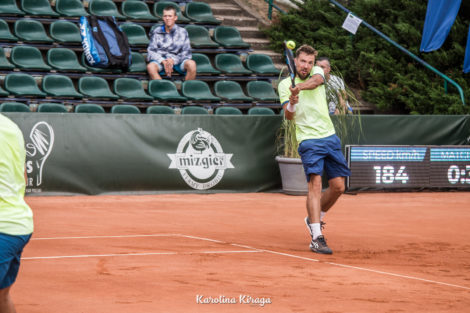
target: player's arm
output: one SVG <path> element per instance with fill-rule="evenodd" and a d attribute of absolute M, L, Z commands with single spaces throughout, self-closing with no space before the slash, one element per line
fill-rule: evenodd
<path fill-rule="evenodd" d="M 295 86 L 297 87 L 293 89 L 293 94 L 298 94 L 300 91 L 305 90 L 312 90 L 316 88 L 324 83 L 324 79 L 322 75 L 320 74 L 315 74 L 306 81 L 302 83 L 299 83 Z"/>
<path fill-rule="evenodd" d="M 285 117 L 287 120 L 291 120 L 294 119 L 295 113 L 295 106 L 298 102 L 298 95 L 295 95 L 291 94 L 289 98 L 289 101 L 286 101 L 283 105 L 284 113 Z"/>

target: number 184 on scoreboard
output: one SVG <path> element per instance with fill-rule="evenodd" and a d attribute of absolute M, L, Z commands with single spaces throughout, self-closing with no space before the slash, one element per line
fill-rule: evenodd
<path fill-rule="evenodd" d="M 347 146 L 347 158 L 352 173 L 347 182 L 348 189 L 353 189 L 434 188 L 470 188 L 470 146 L 387 146 Z"/>

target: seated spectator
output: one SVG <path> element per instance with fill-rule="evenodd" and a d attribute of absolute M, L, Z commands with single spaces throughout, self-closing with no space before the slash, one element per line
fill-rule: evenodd
<path fill-rule="evenodd" d="M 326 57 L 319 57 L 316 61 L 316 65 L 321 67 L 324 71 L 326 82 L 326 90 L 329 110 L 330 115 L 352 113 L 352 109 L 349 104 L 347 100 L 347 96 L 344 82 L 342 78 L 338 76 L 330 74 L 331 68 L 329 59 Z"/>
<path fill-rule="evenodd" d="M 147 50 L 148 54 L 147 59 L 148 63 L 147 68 L 149 75 L 152 80 L 161 79 L 161 76 L 164 72 L 169 78 L 175 70 L 185 76 L 185 80 L 193 80 L 196 76 L 196 63 L 192 59 L 191 47 L 187 31 L 183 28 L 176 25 L 177 15 L 174 7 L 170 6 L 163 9 L 163 18 L 164 24 L 154 28 L 150 35 L 151 39 Z"/>

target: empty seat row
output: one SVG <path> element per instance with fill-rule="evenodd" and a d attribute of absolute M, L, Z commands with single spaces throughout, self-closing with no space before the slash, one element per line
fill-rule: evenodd
<path fill-rule="evenodd" d="M 24 103 L 14 102 L 5 102 L 0 104 L 0 112 L 31 112 L 30 107 Z M 46 113 L 67 113 L 68 109 L 61 103 L 41 103 L 37 108 L 37 112 Z M 89 103 L 75 105 L 74 110 L 75 113 L 106 113 L 103 107 L 97 104 Z M 140 109 L 133 105 L 119 104 L 111 107 L 111 113 L 136 114 L 141 113 Z M 157 105 L 155 106 L 150 106 L 146 108 L 146 113 L 151 114 L 174 114 L 176 113 L 174 109 L 168 106 Z M 215 115 L 244 115 L 240 109 L 233 107 L 218 107 L 215 111 Z M 206 115 L 210 113 L 206 108 L 198 106 L 186 106 L 181 110 L 181 114 L 202 114 Z M 276 115 L 272 109 L 263 107 L 253 107 L 248 110 L 247 115 Z"/>
<path fill-rule="evenodd" d="M 14 35 L 10 30 L 8 23 L 4 20 L 0 18 L 0 41 L 16 41 L 21 40 L 26 42 L 51 43 L 56 42 L 62 44 L 81 44 L 81 37 L 79 27 L 76 23 L 70 21 L 58 20 L 51 23 L 49 27 L 49 32 L 50 36 L 47 34 L 44 26 L 41 22 L 34 19 L 26 18 L 16 20 L 14 24 Z M 243 40 L 239 32 L 235 27 L 227 26 L 217 26 L 214 30 L 214 35 L 212 39 L 207 28 L 199 25 L 188 25 L 184 28 L 188 31 L 191 47 L 196 49 L 203 48 L 212 48 L 216 49 L 220 48 L 231 49 L 247 49 L 251 46 Z M 147 46 L 150 41 L 146 31 L 141 25 L 127 21 L 119 26 L 126 35 L 131 46 Z M 153 27 L 157 27 L 161 24 L 157 24 Z"/>
<path fill-rule="evenodd" d="M 271 84 L 264 81 L 249 81 L 246 88 L 248 95 L 246 95 L 238 82 L 225 80 L 218 81 L 214 84 L 215 96 L 211 91 L 209 86 L 206 82 L 197 80 L 183 82 L 181 88 L 182 96 L 178 91 L 175 84 L 168 80 L 153 80 L 149 82 L 146 92 L 141 81 L 133 78 L 119 78 L 114 80 L 113 85 L 114 92 L 110 90 L 108 83 L 104 78 L 92 76 L 81 77 L 78 81 L 78 93 L 71 78 L 67 76 L 53 74 L 42 77 L 41 90 L 33 76 L 23 73 L 14 73 L 6 75 L 4 83 L 5 89 L 0 88 L 0 96 L 6 97 L 10 94 L 22 97 L 30 96 L 37 97 L 75 98 L 108 99 L 123 99 L 131 101 L 151 101 L 155 100 L 167 102 L 184 102 L 188 100 L 200 102 L 219 102 L 223 100 L 231 102 L 276 102 L 278 98 Z"/>
<path fill-rule="evenodd" d="M 153 6 L 153 15 L 146 2 L 129 0 L 122 3 L 121 8 L 122 15 L 116 5 L 112 0 L 91 0 L 88 5 L 88 10 L 90 14 L 98 16 L 113 16 L 119 19 L 130 19 L 152 21 L 162 20 L 163 9 L 168 6 L 174 7 L 177 12 L 179 23 L 219 24 L 222 22 L 215 18 L 209 5 L 202 2 L 190 2 L 185 5 L 183 14 L 179 5 L 171 1 L 163 1 L 155 2 Z M 3 0 L 0 4 L 0 15 L 7 15 L 22 16 L 26 15 L 56 17 L 60 16 L 67 17 L 72 17 L 89 16 L 81 0 L 55 0 L 55 11 L 51 6 L 49 0 L 21 0 L 21 9 L 17 7 L 16 0 Z"/>
<path fill-rule="evenodd" d="M 100 72 L 111 71 L 108 69 L 103 69 L 89 66 L 85 59 L 84 54 L 81 55 L 81 64 L 74 50 L 66 48 L 52 48 L 47 51 L 44 62 L 42 53 L 38 48 L 31 46 L 24 45 L 22 46 L 16 46 L 11 49 L 9 59 L 5 55 L 4 49 L 0 47 L 0 69 L 12 70 L 14 67 L 27 71 L 49 71 L 53 69 L 58 71 L 69 72 Z M 270 57 L 263 54 L 251 54 L 246 57 L 246 68 L 238 55 L 226 53 L 215 55 L 215 69 L 207 55 L 199 53 L 194 53 L 192 58 L 197 63 L 197 74 L 203 74 L 218 75 L 222 73 L 226 74 L 247 75 L 255 74 L 264 75 L 278 75 L 280 71 L 275 67 Z M 143 54 L 136 52 L 132 52 L 132 62 L 129 73 L 139 72 L 146 73 L 146 60 Z"/>

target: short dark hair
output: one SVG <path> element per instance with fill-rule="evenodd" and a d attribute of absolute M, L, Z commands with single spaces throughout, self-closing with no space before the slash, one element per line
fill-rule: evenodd
<path fill-rule="evenodd" d="M 177 11 L 175 7 L 171 5 L 167 5 L 169 6 L 164 7 L 163 11 L 170 11 L 170 10 L 174 11 L 175 16 L 177 13 Z"/>
<path fill-rule="evenodd" d="M 316 58 L 316 62 L 327 61 L 331 64 L 331 63 L 328 57 L 324 56 L 323 56 Z"/>
<path fill-rule="evenodd" d="M 318 52 L 318 51 L 313 48 L 312 46 L 305 44 L 303 45 L 301 45 L 296 51 L 296 57 L 297 57 L 301 54 L 299 53 L 304 53 L 308 55 L 312 55 L 317 56 Z"/>

